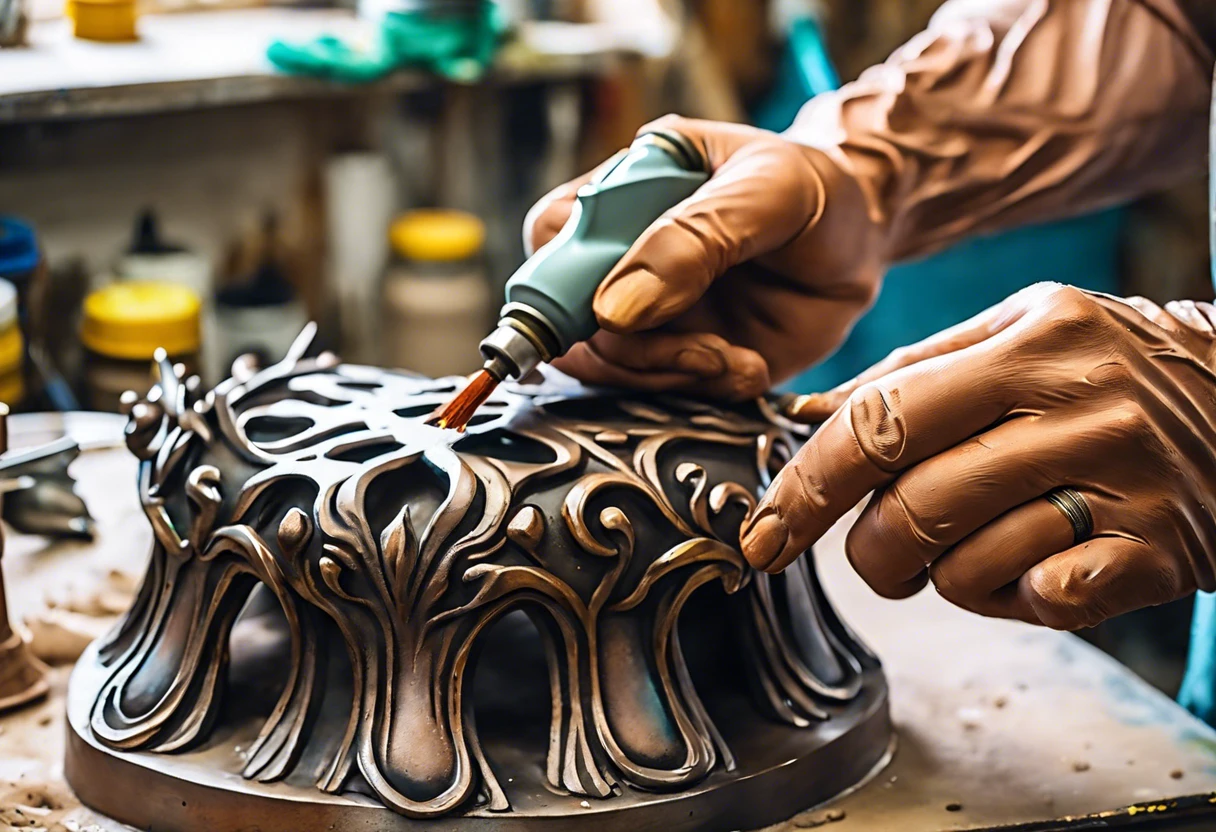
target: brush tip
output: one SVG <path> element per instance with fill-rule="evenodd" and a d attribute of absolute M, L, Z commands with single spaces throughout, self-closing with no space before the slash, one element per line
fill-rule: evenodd
<path fill-rule="evenodd" d="M 483 369 L 469 377 L 467 385 L 454 396 L 446 405 L 439 409 L 428 419 L 428 423 L 442 429 L 453 429 L 463 431 L 478 409 L 491 395 L 499 382 L 492 374 Z"/>

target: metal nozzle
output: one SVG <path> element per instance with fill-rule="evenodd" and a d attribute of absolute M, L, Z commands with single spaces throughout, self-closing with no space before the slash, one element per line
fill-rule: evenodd
<path fill-rule="evenodd" d="M 518 303 L 512 303 L 505 307 L 497 328 L 480 343 L 480 350 L 486 361 L 483 369 L 500 381 L 510 378 L 521 380 L 538 367 L 540 363 L 551 360 L 563 352 L 552 326 L 535 310 Z"/>

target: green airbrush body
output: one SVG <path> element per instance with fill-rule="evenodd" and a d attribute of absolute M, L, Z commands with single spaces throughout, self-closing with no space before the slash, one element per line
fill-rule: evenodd
<path fill-rule="evenodd" d="M 497 328 L 479 346 L 486 361 L 484 369 L 497 381 L 522 378 L 542 363 L 564 354 L 571 346 L 592 336 L 599 328 L 591 305 L 597 288 L 645 230 L 665 212 L 693 194 L 709 177 L 706 160 L 695 146 L 682 135 L 667 130 L 643 134 L 579 192 L 570 217 L 560 233 L 530 258 L 506 283 L 506 302 Z"/>

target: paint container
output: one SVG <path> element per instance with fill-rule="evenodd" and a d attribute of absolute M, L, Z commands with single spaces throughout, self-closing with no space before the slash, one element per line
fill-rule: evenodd
<path fill-rule="evenodd" d="M 25 342 L 18 318 L 18 295 L 15 286 L 7 280 L 0 279 L 0 402 L 11 407 L 16 407 L 24 400 L 26 390 L 24 371 Z"/>
<path fill-rule="evenodd" d="M 307 311 L 290 278 L 286 248 L 279 236 L 277 216 L 271 213 L 263 217 L 261 230 L 253 245 L 250 267 L 237 272 L 234 280 L 216 293 L 215 309 L 219 342 L 218 351 L 225 367 L 231 367 L 235 359 L 246 354 L 255 355 L 259 366 L 268 366 L 283 359 L 291 345 L 309 320 Z"/>
<path fill-rule="evenodd" d="M 382 363 L 430 376 L 465 375 L 477 370 L 482 362 L 477 346 L 492 324 L 495 307 L 482 260 L 486 226 L 477 217 L 460 211 L 424 210 L 403 214 L 390 228 L 390 240 L 397 259 L 386 272 L 383 289 Z"/>
<path fill-rule="evenodd" d="M 72 19 L 74 36 L 80 39 L 107 42 L 118 42 L 138 40 L 136 25 L 138 14 L 135 0 L 67 0 L 68 16 Z"/>
<path fill-rule="evenodd" d="M 382 278 L 390 255 L 388 229 L 398 208 L 397 179 L 388 158 L 378 153 L 357 152 L 341 154 L 330 159 L 325 167 L 325 190 L 328 254 L 327 284 L 338 304 L 343 356 L 348 361 L 375 363 L 378 359 L 376 318 Z"/>
<path fill-rule="evenodd" d="M 174 363 L 184 364 L 188 373 L 197 373 L 201 343 L 200 326 L 200 300 L 194 292 L 184 286 L 150 281 L 133 281 L 112 284 L 86 297 L 80 336 L 85 350 L 84 382 L 87 408 L 117 413 L 122 393 L 128 390 L 146 394 L 155 381 L 154 356 L 158 348 L 163 348 Z"/>
<path fill-rule="evenodd" d="M 114 276 L 119 280 L 171 283 L 190 289 L 201 301 L 201 337 L 200 371 L 205 384 L 212 386 L 227 377 L 228 370 L 214 350 L 219 341 L 215 319 L 213 266 L 208 259 L 184 245 L 166 239 L 161 233 L 159 219 L 153 211 L 146 209 L 137 217 L 130 245 L 114 264 Z"/>

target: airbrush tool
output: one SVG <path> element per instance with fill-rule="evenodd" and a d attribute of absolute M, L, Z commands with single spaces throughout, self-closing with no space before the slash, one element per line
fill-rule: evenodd
<path fill-rule="evenodd" d="M 651 223 L 692 194 L 709 179 L 707 160 L 689 139 L 673 131 L 657 130 L 642 134 L 579 191 L 570 216 L 560 233 L 528 259 L 506 284 L 506 300 L 496 329 L 479 344 L 486 363 L 460 392 L 430 419 L 439 427 L 463 430 L 476 411 L 505 379 L 522 380 L 540 364 L 565 354 L 574 344 L 589 338 L 599 329 L 591 303 L 600 284 Z"/>

